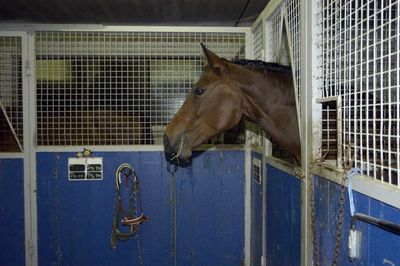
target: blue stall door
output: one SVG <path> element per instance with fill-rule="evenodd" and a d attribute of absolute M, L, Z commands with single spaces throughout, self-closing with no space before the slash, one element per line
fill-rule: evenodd
<path fill-rule="evenodd" d="M 266 265 L 273 266 L 277 265 L 294 266 L 301 265 L 301 182 L 298 178 L 276 168 L 268 165 L 267 170 L 266 199 Z"/>
<path fill-rule="evenodd" d="M 348 195 L 346 190 L 345 194 L 344 221 L 340 247 L 339 265 L 400 265 L 400 258 L 399 254 L 400 246 L 400 236 L 391 233 L 361 221 L 357 221 L 357 229 L 361 231 L 362 235 L 361 246 L 361 259 L 353 262 L 349 261 L 348 250 L 348 238 L 350 226 L 350 215 Z M 319 249 L 319 254 L 321 265 L 331 265 L 332 263 L 335 246 L 335 242 L 337 219 L 337 215 L 339 206 L 340 185 L 321 177 L 314 177 L 315 183 L 316 230 Z M 353 192 L 356 212 L 363 213 L 374 217 L 391 221 L 395 223 L 400 223 L 400 210 L 357 192 Z"/>
<path fill-rule="evenodd" d="M 173 265 L 174 258 L 171 254 L 171 237 L 172 228 L 170 212 L 170 176 L 166 170 L 167 166 L 162 152 L 107 152 L 95 153 L 93 157 L 103 157 L 104 177 L 102 181 L 68 181 L 67 172 L 68 157 L 74 157 L 74 153 L 37 153 L 37 164 L 39 265 L 138 265 L 135 239 L 118 243 L 115 252 L 111 248 L 110 241 L 114 203 L 114 177 L 117 167 L 124 162 L 132 163 L 140 179 L 142 201 L 144 212 L 151 220 L 140 225 L 140 233 L 143 259 L 145 265 Z M 176 209 L 177 213 L 176 232 L 176 260 L 178 265 L 240 265 L 244 257 L 244 150 L 235 151 L 208 151 L 197 155 L 191 167 L 179 169 L 176 176 Z"/>
<path fill-rule="evenodd" d="M 23 159 L 0 159 L 0 265 L 5 266 L 14 266 L 25 265 L 25 230 L 24 207 L 24 174 Z"/>

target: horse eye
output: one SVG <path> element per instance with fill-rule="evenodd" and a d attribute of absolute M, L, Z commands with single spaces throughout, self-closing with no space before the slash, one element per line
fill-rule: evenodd
<path fill-rule="evenodd" d="M 203 88 L 195 88 L 194 93 L 196 96 L 202 95 L 205 91 L 205 89 Z"/>

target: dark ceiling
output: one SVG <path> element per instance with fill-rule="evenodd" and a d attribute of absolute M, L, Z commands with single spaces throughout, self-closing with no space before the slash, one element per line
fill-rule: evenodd
<path fill-rule="evenodd" d="M 256 19 L 258 14 L 263 10 L 269 0 L 0 0 L 0 22 L 56 23 L 93 24 L 116 25 L 167 25 L 188 26 L 192 25 L 205 26 L 248 26 Z"/>

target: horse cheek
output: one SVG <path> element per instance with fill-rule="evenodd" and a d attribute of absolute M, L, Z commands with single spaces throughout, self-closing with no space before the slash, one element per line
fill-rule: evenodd
<path fill-rule="evenodd" d="M 193 118 L 193 100 L 189 97 L 184 103 L 178 112 L 177 112 L 168 125 L 165 131 L 165 134 L 169 137 L 172 142 L 175 142 L 179 136 L 185 132 L 190 122 Z"/>

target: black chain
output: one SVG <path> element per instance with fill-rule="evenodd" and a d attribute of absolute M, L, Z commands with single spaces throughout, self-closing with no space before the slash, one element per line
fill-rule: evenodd
<path fill-rule="evenodd" d="M 339 261 L 340 249 L 342 234 L 344 218 L 344 211 L 346 184 L 347 177 L 348 167 L 345 166 L 345 170 L 343 172 L 340 187 L 339 204 L 339 208 L 337 216 L 336 232 L 335 237 L 335 246 L 333 259 L 332 264 L 333 266 L 337 266 Z M 319 243 L 315 225 L 315 218 L 316 214 L 315 207 L 314 182 L 312 173 L 308 176 L 309 178 L 309 184 L 310 206 L 311 227 L 312 235 L 313 253 L 314 265 L 319 266 L 320 264 Z"/>
<path fill-rule="evenodd" d="M 134 203 L 134 211 L 137 217 L 138 215 L 139 217 L 139 212 L 142 211 L 142 207 L 141 200 L 139 185 L 139 180 L 135 172 L 133 172 L 134 180 L 134 185 L 133 183 L 134 191 L 134 199 L 132 199 Z M 136 247 L 137 257 L 139 265 L 144 265 L 142 254 L 142 248 L 140 238 L 139 226 L 135 226 L 135 230 L 134 237 L 136 241 Z"/>
<path fill-rule="evenodd" d="M 337 266 L 339 261 L 340 253 L 340 246 L 341 242 L 343 225 L 344 217 L 344 209 L 345 197 L 346 185 L 345 185 L 347 178 L 347 170 L 346 168 L 343 172 L 340 188 L 339 207 L 338 213 L 337 216 L 337 223 L 336 230 L 335 243 L 334 256 L 332 266 Z"/>
<path fill-rule="evenodd" d="M 345 199 L 346 183 L 348 176 L 348 171 L 351 169 L 352 165 L 352 155 L 351 151 L 352 147 L 352 144 L 350 144 L 345 147 L 346 157 L 346 158 L 343 165 L 343 172 L 340 186 L 339 207 L 337 218 L 336 234 L 335 239 L 335 244 L 334 255 L 332 264 L 333 266 L 337 266 L 339 262 L 340 252 L 340 247 L 342 236 L 343 225 L 344 219 L 344 209 Z"/>
<path fill-rule="evenodd" d="M 142 253 L 141 243 L 140 236 L 138 228 L 136 228 L 135 235 L 134 235 L 136 242 L 136 247 L 137 257 L 139 265 L 144 265 Z"/>
<path fill-rule="evenodd" d="M 319 266 L 320 264 L 319 250 L 319 246 L 317 234 L 315 227 L 315 210 L 314 189 L 314 183 L 313 176 L 314 175 L 310 174 L 308 175 L 309 179 L 309 187 L 310 205 L 311 213 L 310 211 L 311 221 L 312 240 L 313 248 L 313 254 L 314 264 L 315 266 Z"/>
<path fill-rule="evenodd" d="M 170 167 L 172 166 L 169 162 L 167 165 L 167 170 L 170 174 L 170 201 L 171 223 L 171 238 L 170 236 L 171 242 L 171 255 L 174 259 L 174 265 L 177 265 L 176 243 L 176 202 L 175 181 L 175 175 L 178 169 L 178 165 L 173 165 L 173 168 Z"/>

